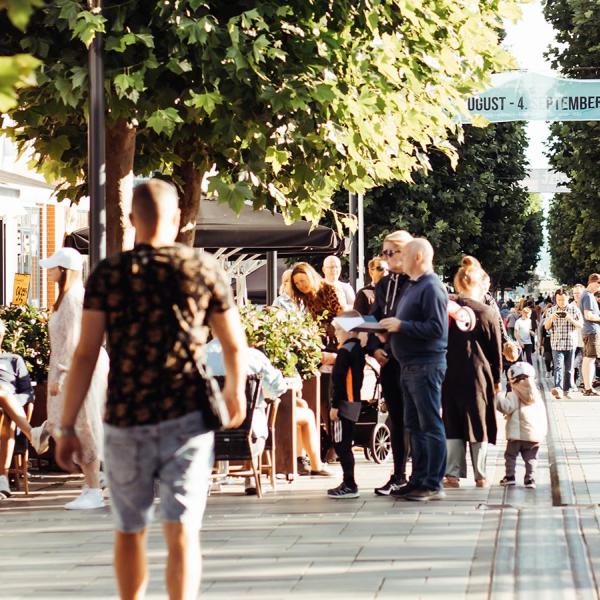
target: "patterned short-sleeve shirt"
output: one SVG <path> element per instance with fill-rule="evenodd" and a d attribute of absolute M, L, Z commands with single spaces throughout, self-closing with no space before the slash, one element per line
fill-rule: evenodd
<path fill-rule="evenodd" d="M 178 245 L 156 248 L 141 243 L 132 250 L 112 256 L 100 262 L 87 281 L 84 308 L 106 312 L 107 340 L 110 358 L 110 371 L 105 421 L 110 424 L 121 427 L 151 424 L 179 417 L 199 409 L 205 400 L 205 387 L 192 358 L 206 341 L 208 319 L 213 311 L 222 312 L 234 306 L 230 287 L 216 260 L 211 255 L 200 254 L 192 248 Z M 190 344 L 182 342 L 181 330 L 173 305 L 178 305 L 194 335 Z"/>

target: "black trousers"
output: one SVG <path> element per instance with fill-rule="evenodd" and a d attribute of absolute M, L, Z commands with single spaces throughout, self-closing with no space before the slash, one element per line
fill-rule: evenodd
<path fill-rule="evenodd" d="M 394 466 L 394 475 L 398 478 L 404 478 L 406 474 L 406 465 L 410 444 L 408 435 L 405 434 L 404 419 L 404 404 L 400 384 L 400 367 L 397 361 L 391 356 L 387 364 L 381 368 L 380 375 L 380 382 L 383 394 L 391 421 L 391 442 Z"/>
<path fill-rule="evenodd" d="M 346 484 L 353 487 L 356 486 L 354 475 L 355 462 L 353 450 L 352 451 L 355 422 L 340 416 L 338 421 L 332 422 L 332 438 L 335 450 L 340 460 L 343 472 L 343 479 Z"/>
<path fill-rule="evenodd" d="M 525 360 L 532 365 L 533 365 L 532 355 L 533 345 L 531 344 L 524 344 L 523 347 L 523 351 Z"/>

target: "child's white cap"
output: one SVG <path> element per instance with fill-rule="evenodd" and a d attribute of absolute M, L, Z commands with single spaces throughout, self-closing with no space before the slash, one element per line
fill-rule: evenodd
<path fill-rule="evenodd" d="M 533 366 L 529 363 L 520 361 L 515 363 L 508 369 L 507 376 L 510 382 L 512 383 L 523 376 L 528 377 L 535 378 L 535 370 Z"/>

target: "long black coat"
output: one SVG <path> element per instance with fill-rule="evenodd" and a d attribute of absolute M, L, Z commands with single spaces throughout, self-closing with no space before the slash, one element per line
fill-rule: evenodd
<path fill-rule="evenodd" d="M 485 442 L 496 444 L 497 428 L 494 402 L 495 398 L 494 385 L 500 383 L 502 370 L 501 349 L 501 334 L 497 316 L 493 309 L 477 301 L 459 297 L 454 299 L 461 305 L 471 307 L 477 318 L 477 324 L 472 332 L 461 332 L 453 320 L 450 324 L 447 357 L 447 369 L 442 389 L 443 418 L 447 439 L 460 439 L 471 442 Z"/>

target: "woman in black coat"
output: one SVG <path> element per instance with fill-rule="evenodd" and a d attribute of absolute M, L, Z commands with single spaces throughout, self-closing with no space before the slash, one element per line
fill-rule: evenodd
<path fill-rule="evenodd" d="M 476 325 L 472 331 L 462 332 L 451 318 L 449 332 L 446 374 L 442 389 L 442 404 L 448 451 L 445 487 L 459 487 L 461 478 L 466 477 L 466 443 L 469 442 L 472 463 L 477 487 L 487 487 L 486 463 L 488 444 L 496 444 L 497 429 L 495 409 L 495 395 L 500 389 L 502 367 L 501 346 L 501 333 L 496 312 L 482 302 L 486 289 L 486 275 L 477 260 L 471 257 L 464 257 L 453 283 L 459 295 L 453 299 L 459 304 L 472 310 L 476 318 Z"/>

